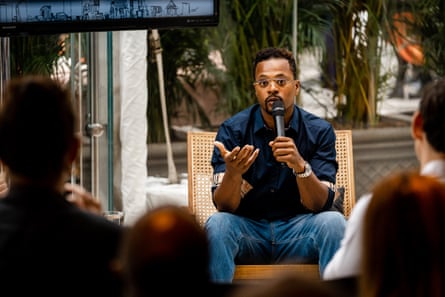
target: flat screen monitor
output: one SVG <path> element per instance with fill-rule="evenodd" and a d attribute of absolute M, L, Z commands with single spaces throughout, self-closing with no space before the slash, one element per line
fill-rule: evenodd
<path fill-rule="evenodd" d="M 28 0 L 20 1 L 0 0 L 0 36 L 65 33 L 80 32 L 109 31 L 149 29 L 176 28 L 211 26 L 216 26 L 219 21 L 219 0 L 80 0 L 48 1 Z"/>

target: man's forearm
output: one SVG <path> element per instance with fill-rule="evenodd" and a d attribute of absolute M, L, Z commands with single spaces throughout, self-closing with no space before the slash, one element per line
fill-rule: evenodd
<path fill-rule="evenodd" d="M 223 211 L 234 212 L 238 208 L 240 201 L 241 197 L 241 193 L 242 175 L 236 174 L 231 174 L 226 172 L 223 177 L 221 182 L 216 189 L 214 193 L 214 201 L 218 210 Z"/>
<path fill-rule="evenodd" d="M 296 177 L 296 182 L 297 182 L 300 194 L 300 200 L 303 205 L 308 209 L 316 212 L 321 210 L 325 205 L 327 201 L 329 192 L 328 186 L 323 183 L 312 173 L 309 177 L 303 178 Z"/>

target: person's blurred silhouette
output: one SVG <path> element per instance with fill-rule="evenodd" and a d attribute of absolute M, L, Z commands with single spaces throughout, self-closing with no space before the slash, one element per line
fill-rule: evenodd
<path fill-rule="evenodd" d="M 120 259 L 123 278 L 125 283 L 125 296 L 130 297 L 157 296 L 177 296 L 178 292 L 184 295 L 197 295 L 209 293 L 212 286 L 209 279 L 208 265 L 209 257 L 207 234 L 187 208 L 171 205 L 162 205 L 147 211 L 129 230 L 125 238 Z"/>
<path fill-rule="evenodd" d="M 399 172 L 384 178 L 376 184 L 372 192 L 374 196 L 369 203 L 364 220 L 362 265 L 360 281 L 360 297 L 393 297 L 397 296 L 410 297 L 426 296 L 433 297 L 442 297 L 445 293 L 445 253 L 445 186 L 437 177 L 419 175 L 419 173 Z"/>
<path fill-rule="evenodd" d="M 397 55 L 398 66 L 396 76 L 396 81 L 394 86 L 389 96 L 391 98 L 405 98 L 405 93 L 404 88 L 405 84 L 413 82 L 418 81 L 420 85 L 418 89 L 415 93 L 411 93 L 407 94 L 407 98 L 416 98 L 421 97 L 423 88 L 426 85 L 432 80 L 432 77 L 428 71 L 422 66 L 411 65 L 406 61 L 399 55 Z M 408 71 L 411 66 L 413 74 L 410 78 L 408 75 Z"/>
<path fill-rule="evenodd" d="M 70 175 L 72 162 L 76 159 L 81 139 L 76 132 L 76 119 L 69 91 L 62 87 L 60 83 L 47 77 L 28 76 L 8 81 L 2 106 L 0 110 L 0 158 L 8 174 L 9 188 L 6 197 L 0 199 L 0 275 L 2 296 L 108 296 L 121 296 L 121 280 L 111 268 L 113 262 L 117 257 L 124 228 L 95 213 L 79 208 L 75 197 L 66 194 L 68 188 L 75 194 L 77 187 L 65 188 Z"/>
<path fill-rule="evenodd" d="M 423 93 L 417 110 L 413 114 L 411 122 L 411 132 L 414 148 L 419 164 L 419 170 L 421 174 L 438 177 L 445 183 L 445 113 L 445 79 L 443 78 L 431 82 L 423 89 Z M 360 262 L 362 258 L 362 245 L 364 216 L 369 203 L 372 199 L 372 193 L 366 193 L 360 197 L 352 210 L 348 219 L 347 225 L 344 237 L 341 242 L 340 247 L 327 265 L 324 275 L 322 276 L 324 280 L 332 280 L 351 277 L 360 277 Z"/>
<path fill-rule="evenodd" d="M 424 55 L 422 45 L 421 35 L 418 31 L 415 18 L 413 14 L 405 9 L 406 1 L 396 1 L 396 12 L 392 15 L 391 26 L 389 29 L 389 40 L 394 47 L 398 65 L 395 85 L 388 97 L 403 98 L 414 98 L 421 97 L 423 88 L 427 84 L 433 79 L 429 71 L 425 66 Z M 419 82 L 419 86 L 415 93 L 405 94 L 404 87 L 406 83 Z"/>

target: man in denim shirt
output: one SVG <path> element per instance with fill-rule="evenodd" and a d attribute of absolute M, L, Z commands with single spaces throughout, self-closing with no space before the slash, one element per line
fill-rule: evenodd
<path fill-rule="evenodd" d="M 213 201 L 218 211 L 211 216 L 206 223 L 210 244 L 210 273 L 213 281 L 223 283 L 232 281 L 236 264 L 309 263 L 319 263 L 321 274 L 338 247 L 344 233 L 345 219 L 341 213 L 330 210 L 334 199 L 337 167 L 335 144 L 335 131 L 328 122 L 296 106 L 293 101 L 300 89 L 300 83 L 296 78 L 296 63 L 291 52 L 285 49 L 275 48 L 266 48 L 257 53 L 253 67 L 254 86 L 258 103 L 242 111 L 225 121 L 218 130 L 212 160 L 214 171 Z M 285 136 L 277 136 L 274 118 L 272 111 L 275 101 L 281 101 L 284 107 L 284 117 Z"/>

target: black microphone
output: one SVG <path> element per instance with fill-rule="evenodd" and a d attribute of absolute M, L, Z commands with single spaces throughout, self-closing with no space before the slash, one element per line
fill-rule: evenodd
<path fill-rule="evenodd" d="M 284 105 L 282 101 L 278 100 L 273 102 L 272 110 L 272 114 L 274 118 L 275 127 L 277 135 L 278 136 L 285 136 L 284 116 L 285 112 Z"/>

